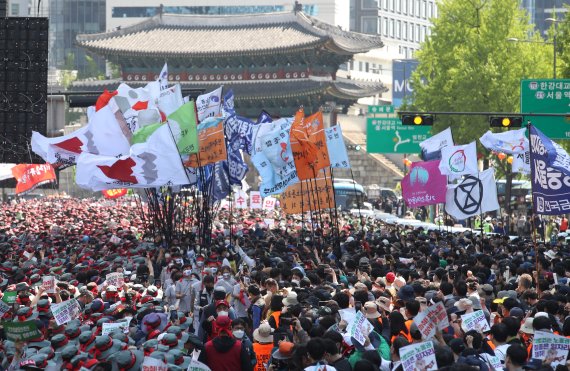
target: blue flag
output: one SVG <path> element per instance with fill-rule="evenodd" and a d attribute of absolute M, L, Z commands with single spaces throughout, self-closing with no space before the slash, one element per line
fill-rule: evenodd
<path fill-rule="evenodd" d="M 241 151 L 246 150 L 252 147 L 253 122 L 245 118 L 240 117 L 236 115 L 233 104 L 234 100 L 233 91 L 230 90 L 224 98 L 224 103 L 223 108 L 227 115 L 224 127 L 227 147 L 227 160 L 224 166 L 227 170 L 229 178 L 229 184 L 234 185 L 240 185 L 246 174 L 249 168 L 243 159 Z"/>
<path fill-rule="evenodd" d="M 562 167 L 564 163 L 568 164 L 568 154 L 557 144 L 553 142 L 535 127 L 533 124 L 530 128 L 530 156 L 532 195 L 533 199 L 534 212 L 545 215 L 556 215 L 565 214 L 570 212 L 570 166 Z"/>
<path fill-rule="evenodd" d="M 273 120 L 270 114 L 264 110 L 262 110 L 262 111 L 258 117 L 256 124 L 271 123 Z"/>
<path fill-rule="evenodd" d="M 230 183 L 228 165 L 228 161 L 220 161 L 215 163 L 212 175 L 212 190 L 211 194 L 213 203 L 224 199 L 229 195 L 230 189 Z"/>

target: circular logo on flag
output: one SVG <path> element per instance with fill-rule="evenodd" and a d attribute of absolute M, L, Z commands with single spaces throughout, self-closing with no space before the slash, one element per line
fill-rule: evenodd
<path fill-rule="evenodd" d="M 481 205 L 483 197 L 483 187 L 482 182 L 477 178 L 472 176 L 468 176 L 454 189 L 454 202 L 458 209 L 465 214 L 475 214 Z"/>
<path fill-rule="evenodd" d="M 461 149 L 462 150 L 458 150 L 451 155 L 449 159 L 449 166 L 451 171 L 457 173 L 462 172 L 465 170 L 466 162 L 466 158 L 465 151 Z"/>

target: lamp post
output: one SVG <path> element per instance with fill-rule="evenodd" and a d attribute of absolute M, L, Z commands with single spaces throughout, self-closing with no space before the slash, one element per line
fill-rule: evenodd
<path fill-rule="evenodd" d="M 532 43 L 549 45 L 553 45 L 553 79 L 557 78 L 557 54 L 556 50 L 557 44 L 557 32 L 556 25 L 559 21 L 553 18 L 548 18 L 544 21 L 551 22 L 555 24 L 555 29 L 553 35 L 552 42 L 544 41 L 522 40 L 512 37 L 507 39 L 507 41 L 511 42 Z"/>

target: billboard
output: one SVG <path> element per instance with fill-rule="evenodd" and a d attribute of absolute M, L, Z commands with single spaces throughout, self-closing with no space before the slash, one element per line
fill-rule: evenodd
<path fill-rule="evenodd" d="M 417 67 L 419 62 L 415 59 L 405 59 L 401 60 L 397 59 L 392 61 L 392 105 L 397 108 L 401 106 L 404 100 L 410 101 L 413 90 L 413 87 L 410 82 L 410 77 Z"/>

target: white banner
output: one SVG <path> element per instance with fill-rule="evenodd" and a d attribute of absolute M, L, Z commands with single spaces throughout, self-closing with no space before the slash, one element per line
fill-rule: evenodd
<path fill-rule="evenodd" d="M 263 199 L 263 205 L 262 209 L 265 210 L 275 210 L 276 198 L 272 197 L 267 197 Z"/>
<path fill-rule="evenodd" d="M 124 284 L 124 278 L 123 273 L 115 272 L 106 275 L 106 281 L 107 285 L 112 285 L 118 287 L 116 288 L 121 288 Z"/>
<path fill-rule="evenodd" d="M 347 330 L 348 334 L 356 340 L 362 345 L 364 345 L 366 338 L 372 330 L 372 326 L 362 312 L 359 311 L 352 322 L 348 324 Z"/>
<path fill-rule="evenodd" d="M 219 88 L 211 92 L 198 96 L 196 102 L 196 106 L 198 115 L 198 119 L 201 123 L 205 118 L 219 116 L 221 108 L 221 103 L 222 87 Z"/>
<path fill-rule="evenodd" d="M 101 336 L 102 335 L 108 335 L 117 329 L 124 333 L 128 333 L 129 331 L 129 323 L 127 322 L 116 322 L 114 323 L 103 323 Z"/>
<path fill-rule="evenodd" d="M 446 200 L 445 209 L 448 214 L 459 220 L 463 220 L 471 216 L 478 215 L 490 211 L 499 210 L 499 205 L 497 195 L 497 189 L 494 174 L 494 168 L 490 168 L 477 174 L 465 176 L 458 184 L 448 185 L 446 193 Z"/>
<path fill-rule="evenodd" d="M 513 173 L 517 173 L 530 174 L 530 151 L 526 151 L 528 152 L 520 153 L 513 155 L 512 171 Z"/>
<path fill-rule="evenodd" d="M 422 334 L 424 339 L 428 339 L 434 336 L 436 332 L 436 328 L 442 330 L 448 327 L 449 323 L 446 311 L 443 303 L 439 302 L 438 303 L 429 307 L 425 310 L 419 313 L 413 320 Z"/>
<path fill-rule="evenodd" d="M 43 276 L 42 279 L 42 288 L 44 293 L 56 293 L 56 284 L 55 277 L 53 276 Z"/>
<path fill-rule="evenodd" d="M 506 153 L 507 154 L 514 154 L 528 152 L 529 150 L 529 141 L 526 135 L 526 128 L 515 130 L 511 130 L 499 133 L 492 133 L 489 129 L 480 139 L 481 144 L 486 148 L 493 151 Z"/>
<path fill-rule="evenodd" d="M 487 321 L 483 311 L 482 310 L 478 310 L 474 312 L 462 315 L 461 318 L 462 322 L 461 327 L 465 333 L 466 332 L 471 330 L 475 330 L 479 332 L 483 332 L 490 331 L 489 323 Z"/>
<path fill-rule="evenodd" d="M 441 153 L 441 158 L 439 167 L 441 174 L 455 177 L 461 175 L 477 174 L 478 170 L 477 163 L 476 142 L 474 141 L 469 144 L 456 146 L 450 146 L 442 148 Z"/>
<path fill-rule="evenodd" d="M 245 209 L 248 207 L 247 196 L 246 192 L 240 189 L 234 192 L 234 207 L 237 209 Z"/>
<path fill-rule="evenodd" d="M 141 367 L 142 371 L 167 371 L 169 366 L 160 360 L 152 357 L 146 356 L 145 356 Z"/>
<path fill-rule="evenodd" d="M 81 311 L 81 308 L 79 304 L 76 299 L 71 299 L 58 304 L 51 303 L 50 309 L 58 326 L 66 323 L 74 319 L 76 319 Z"/>
<path fill-rule="evenodd" d="M 564 365 L 570 349 L 570 339 L 565 337 L 542 331 L 535 331 L 533 342 L 533 347 L 532 358 L 544 360 L 548 359 L 552 360 L 550 364 L 555 370 L 558 365 Z"/>
<path fill-rule="evenodd" d="M 250 191 L 249 198 L 250 196 L 250 209 L 261 209 L 262 207 L 262 198 L 259 191 Z"/>
<path fill-rule="evenodd" d="M 431 341 L 424 342 L 410 345 L 401 348 L 399 352 L 401 363 L 404 371 L 415 371 L 420 370 L 424 371 L 433 370 L 437 370 L 438 368 L 435 356 L 435 352 L 433 344 Z"/>

